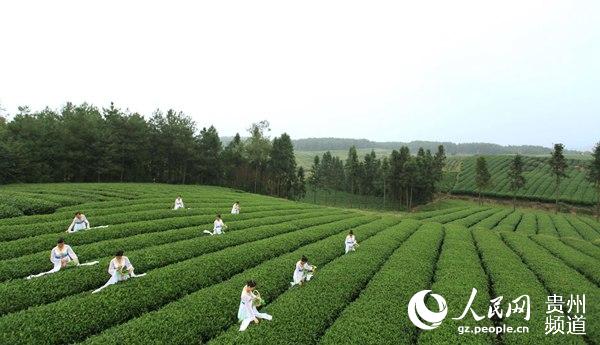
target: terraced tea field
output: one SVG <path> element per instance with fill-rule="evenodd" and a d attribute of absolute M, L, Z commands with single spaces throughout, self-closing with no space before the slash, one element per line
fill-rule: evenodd
<path fill-rule="evenodd" d="M 410 344 L 565 344 L 596 344 L 600 339 L 600 224 L 588 217 L 509 208 L 461 206 L 400 216 L 317 206 L 239 192 L 227 188 L 146 184 L 62 184 L 7 186 L 0 193 L 3 200 L 28 199 L 53 202 L 53 213 L 0 218 L 0 238 L 4 250 L 0 252 L 0 344 Z M 571 294 L 586 294 L 586 335 L 545 335 L 546 299 L 554 292 L 567 297 Z M 406 308 L 413 294 L 425 289 L 446 297 L 449 314 L 437 329 L 420 331 L 409 319 Z M 477 314 L 487 316 L 489 300 L 502 295 L 507 302 L 527 293 L 531 299 L 531 319 L 526 322 L 521 314 L 475 321 L 470 313 L 462 320 L 452 320 L 463 312 L 473 287 L 479 291 L 472 307 Z M 246 332 L 238 332 L 237 313 L 241 289 L 247 279 L 255 279 L 272 320 L 251 325 Z M 99 260 L 99 265 L 67 269 L 27 281 L 26 276 L 51 269 L 48 253 L 62 235 L 83 261 Z M 107 288 L 96 295 L 90 292 L 108 280 L 107 266 L 116 249 L 123 249 L 138 272 L 148 274 Z M 294 264 L 303 254 L 319 267 L 313 280 L 304 286 L 289 288 Z M 529 334 L 458 334 L 458 326 L 501 326 L 529 326 Z M 65 235 L 64 231 L 76 210 L 84 211 L 92 226 L 108 226 Z M 202 236 L 202 230 L 211 228 L 215 213 L 222 213 L 228 228 L 223 236 Z M 351 229 L 361 244 L 357 251 L 344 255 L 344 238 Z M 50 212 L 44 208 L 28 208 L 26 203 L 12 205 L 24 214 Z M 188 210 L 170 210 L 176 195 L 181 194 Z M 232 202 L 241 201 L 242 214 L 229 215 Z"/>
<path fill-rule="evenodd" d="M 549 202 L 555 202 L 555 184 L 548 163 L 548 157 L 532 157 L 524 156 L 524 175 L 526 179 L 526 186 L 516 194 L 518 198 L 532 201 Z M 569 159 L 567 171 L 568 177 L 561 182 L 560 201 L 572 204 L 589 205 L 594 205 L 597 199 L 593 185 L 586 180 L 586 173 L 585 166 L 589 162 L 579 159 Z M 443 184 L 443 188 L 450 191 L 454 194 L 460 194 L 477 195 L 475 180 L 475 167 L 476 157 L 449 158 L 446 170 L 446 174 Z M 483 195 L 491 197 L 512 198 L 512 193 L 509 189 L 508 171 L 512 156 L 488 156 L 486 158 L 492 179 L 491 186 L 483 191 Z"/>

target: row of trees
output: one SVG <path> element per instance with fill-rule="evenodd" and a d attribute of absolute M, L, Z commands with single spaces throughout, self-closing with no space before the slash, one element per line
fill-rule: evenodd
<path fill-rule="evenodd" d="M 558 212 L 558 205 L 560 194 L 560 188 L 562 180 L 568 177 L 567 173 L 568 163 L 564 155 L 564 144 L 555 144 L 548 163 L 555 182 L 555 212 Z M 509 166 L 508 174 L 510 190 L 513 192 L 513 208 L 516 208 L 516 198 L 517 194 L 526 184 L 526 180 L 524 176 L 524 163 L 521 155 L 515 155 Z M 587 171 L 587 179 L 594 187 L 598 196 L 596 215 L 600 215 L 600 142 L 595 147 L 592 155 L 593 159 L 589 163 Z M 477 160 L 475 177 L 479 201 L 481 204 L 481 195 L 483 190 L 491 185 L 491 176 L 488 170 L 485 157 L 481 156 Z"/>
<path fill-rule="evenodd" d="M 339 191 L 344 191 L 356 195 L 369 195 L 383 197 L 384 208 L 387 200 L 397 201 L 411 209 L 414 205 L 428 202 L 432 200 L 437 189 L 437 184 L 441 181 L 446 158 L 444 147 L 440 145 L 436 153 L 432 155 L 431 151 L 420 148 L 415 156 L 411 155 L 408 147 L 402 147 L 398 150 L 393 150 L 389 157 L 378 158 L 374 151 L 359 159 L 356 148 L 353 146 L 349 149 L 348 156 L 345 162 L 334 156 L 329 151 L 320 156 L 315 156 L 308 179 L 308 184 L 312 188 L 315 198 L 319 190 L 324 190 L 328 193 Z"/>
<path fill-rule="evenodd" d="M 325 138 L 307 138 L 293 140 L 296 151 L 315 151 L 338 150 L 347 150 L 348 147 L 354 146 L 358 149 L 393 149 L 404 146 L 415 152 L 420 148 L 429 149 L 434 152 L 440 144 L 444 147 L 448 155 L 488 155 L 511 154 L 537 155 L 548 154 L 553 150 L 547 147 L 530 145 L 506 146 L 488 143 L 458 143 L 446 142 L 424 141 L 398 142 L 376 142 L 365 139 Z M 584 154 L 581 152 L 567 149 L 566 153 L 573 154 Z"/>
<path fill-rule="evenodd" d="M 215 127 L 211 126 L 199 130 L 195 122 L 186 114 L 172 110 L 165 112 L 157 110 L 147 119 L 139 114 L 121 110 L 111 103 L 110 107 L 101 109 L 88 104 L 74 105 L 68 102 L 59 112 L 48 108 L 34 113 L 27 107 L 21 107 L 10 122 L 0 117 L 0 183 L 27 182 L 89 182 L 142 182 L 195 183 L 230 186 L 255 192 L 290 198 L 301 198 L 304 194 L 304 170 L 297 168 L 291 139 L 286 133 L 271 140 L 268 135 L 270 125 L 265 121 L 253 124 L 249 130 L 249 137 L 243 141 L 238 133 L 224 148 Z"/>

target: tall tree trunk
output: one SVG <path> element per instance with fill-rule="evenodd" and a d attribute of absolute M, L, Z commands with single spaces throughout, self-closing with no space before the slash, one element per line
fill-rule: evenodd
<path fill-rule="evenodd" d="M 412 206 L 413 192 L 413 188 L 411 185 L 410 189 L 409 206 L 409 212 L 412 212 Z"/>
<path fill-rule="evenodd" d="M 383 208 L 385 211 L 386 203 L 386 186 L 385 181 L 384 179 L 383 186 Z"/>
<path fill-rule="evenodd" d="M 254 186 L 254 193 L 257 193 L 257 187 L 258 173 L 258 169 L 255 169 Z"/>
<path fill-rule="evenodd" d="M 555 196 L 556 194 L 555 207 L 555 214 L 559 213 L 558 212 L 558 204 L 559 196 L 560 184 L 560 180 L 561 179 L 557 178 L 556 183 Z"/>
<path fill-rule="evenodd" d="M 516 209 L 516 192 L 517 191 L 513 192 L 513 211 L 517 210 Z"/>

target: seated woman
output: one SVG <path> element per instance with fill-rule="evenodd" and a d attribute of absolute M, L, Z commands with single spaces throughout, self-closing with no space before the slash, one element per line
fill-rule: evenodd
<path fill-rule="evenodd" d="M 214 235 L 220 235 L 224 233 L 223 229 L 227 228 L 222 219 L 220 214 L 218 214 L 213 224 L 213 231 L 206 230 L 202 231 L 207 234 Z"/>
<path fill-rule="evenodd" d="M 69 263 L 72 262 L 76 265 L 79 265 L 79 261 L 77 256 L 69 245 L 65 244 L 64 238 L 60 238 L 57 242 L 57 244 L 51 251 L 50 256 L 50 260 L 54 266 L 52 270 L 34 275 L 30 275 L 25 279 L 29 279 L 44 276 L 42 275 L 51 274 L 59 271 L 63 268 L 66 268 Z"/>
<path fill-rule="evenodd" d="M 172 209 L 176 210 L 182 208 L 184 208 L 184 204 L 180 195 L 176 198 L 174 205 L 174 208 Z"/>
<path fill-rule="evenodd" d="M 90 228 L 90 224 L 85 215 L 80 212 L 76 212 L 75 217 L 70 225 L 66 231 L 67 233 L 71 233 Z"/>
<path fill-rule="evenodd" d="M 301 260 L 296 263 L 295 269 L 293 275 L 293 280 L 291 283 L 292 286 L 298 285 L 302 285 L 306 282 L 311 280 L 316 269 L 316 266 L 309 264 L 306 256 L 302 256 Z"/>
<path fill-rule="evenodd" d="M 259 318 L 268 320 L 272 320 L 272 316 L 268 314 L 258 312 L 257 307 L 263 303 L 259 293 L 255 293 L 256 282 L 252 280 L 249 280 L 244 287 L 241 294 L 241 299 L 238 311 L 238 319 L 241 323 L 239 331 L 245 331 L 251 322 L 259 323 Z"/>
<path fill-rule="evenodd" d="M 236 214 L 236 215 L 240 213 L 241 208 L 240 207 L 239 201 L 236 201 L 233 205 L 232 207 L 231 214 Z"/>
<path fill-rule="evenodd" d="M 358 242 L 357 242 L 352 230 L 351 230 L 347 236 L 345 240 L 345 252 L 346 254 L 351 251 L 355 251 L 357 246 L 358 246 Z"/>
<path fill-rule="evenodd" d="M 93 291 L 92 293 L 96 293 L 109 286 L 128 279 L 136 277 L 141 277 L 147 275 L 145 274 L 136 275 L 134 272 L 134 268 L 128 258 L 129 257 L 123 256 L 124 252 L 120 250 L 116 252 L 115 258 L 112 259 L 109 264 L 108 272 L 111 276 L 107 283 L 101 287 Z"/>

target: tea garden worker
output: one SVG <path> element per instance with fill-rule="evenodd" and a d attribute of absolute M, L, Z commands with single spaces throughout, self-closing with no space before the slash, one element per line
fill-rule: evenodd
<path fill-rule="evenodd" d="M 79 265 L 79 261 L 77 256 L 69 245 L 65 244 L 65 240 L 61 238 L 57 241 L 57 245 L 51 250 L 50 256 L 50 260 L 54 266 L 52 270 L 34 275 L 30 275 L 25 279 L 29 279 L 43 276 L 44 275 L 51 274 L 59 271 L 63 268 L 66 268 L 69 263 L 72 262 L 76 265 Z"/>
<path fill-rule="evenodd" d="M 357 246 L 358 246 L 358 242 L 357 242 L 352 230 L 351 230 L 347 236 L 346 235 L 345 244 L 345 252 L 346 254 L 350 252 L 351 251 L 355 251 Z"/>
<path fill-rule="evenodd" d="M 220 235 L 224 233 L 223 229 L 227 228 L 222 219 L 220 214 L 218 214 L 213 224 L 213 231 L 206 230 L 202 231 L 207 234 L 214 235 Z"/>
<path fill-rule="evenodd" d="M 272 316 L 268 314 L 258 312 L 257 307 L 265 303 L 256 289 L 256 282 L 253 280 L 248 280 L 241 293 L 241 299 L 238 311 L 238 319 L 241 323 L 239 331 L 245 331 L 249 325 L 253 322 L 258 324 L 260 319 L 272 320 Z"/>
<path fill-rule="evenodd" d="M 296 263 L 295 269 L 293 275 L 293 280 L 291 283 L 292 286 L 305 284 L 304 283 L 311 280 L 316 269 L 316 266 L 309 264 L 306 256 L 302 256 L 301 260 Z"/>
<path fill-rule="evenodd" d="M 110 261 L 108 271 L 111 277 L 103 286 L 93 291 L 92 293 L 96 293 L 109 286 L 128 279 L 130 278 L 141 277 L 146 275 L 146 273 L 138 275 L 134 274 L 134 268 L 128 258 L 129 257 L 124 256 L 124 252 L 120 250 L 116 252 L 115 257 Z"/>
<path fill-rule="evenodd" d="M 176 210 L 182 208 L 184 208 L 184 204 L 182 199 L 180 195 L 176 198 L 174 205 L 174 208 L 172 209 Z"/>
<path fill-rule="evenodd" d="M 240 213 L 240 209 L 241 210 L 239 201 L 237 201 L 233 204 L 232 208 L 231 213 L 232 214 L 236 215 Z"/>
<path fill-rule="evenodd" d="M 90 228 L 90 224 L 85 215 L 80 212 L 76 212 L 75 217 L 70 225 L 66 231 L 67 233 L 71 233 Z"/>

